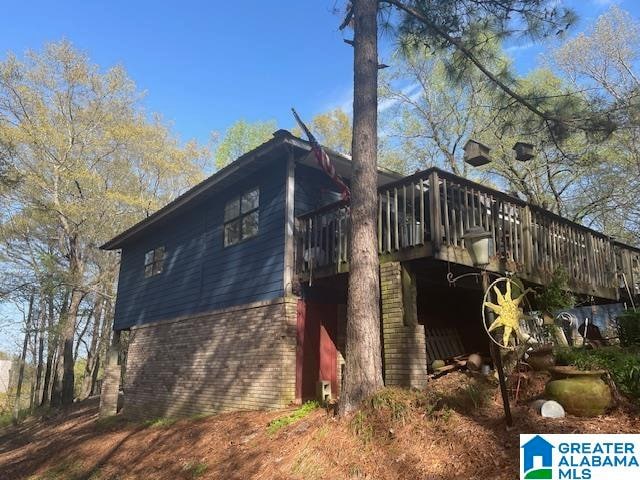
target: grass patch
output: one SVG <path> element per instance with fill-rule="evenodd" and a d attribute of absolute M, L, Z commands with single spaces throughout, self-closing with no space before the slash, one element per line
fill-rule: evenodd
<path fill-rule="evenodd" d="M 29 480 L 74 480 L 84 478 L 86 474 L 83 463 L 74 459 L 68 459 L 49 469 L 43 474 L 29 477 Z M 93 475 L 89 478 L 93 480 L 98 478 Z"/>
<path fill-rule="evenodd" d="M 450 419 L 454 409 L 471 408 L 478 408 L 486 403 L 490 396 L 490 385 L 478 385 L 464 382 L 458 387 L 453 394 L 442 394 L 431 389 L 425 390 L 411 390 L 402 388 L 390 387 L 384 388 L 369 398 L 357 412 L 352 417 L 349 424 L 351 431 L 366 444 L 375 438 L 386 439 L 393 437 L 396 425 L 425 420 L 446 422 Z"/>
<path fill-rule="evenodd" d="M 391 414 L 393 420 L 404 422 L 408 411 L 412 403 L 416 400 L 415 393 L 405 390 L 386 388 L 377 393 L 371 397 L 371 407 L 375 410 L 388 410 Z"/>
<path fill-rule="evenodd" d="M 627 311 L 616 317 L 616 325 L 621 345 L 625 347 L 640 347 L 640 312 Z"/>
<path fill-rule="evenodd" d="M 442 395 L 432 390 L 422 390 L 388 387 L 381 390 L 372 396 L 369 402 L 365 407 L 373 412 L 386 413 L 390 415 L 392 422 L 400 422 L 404 423 L 407 417 L 412 413 L 423 414 L 429 417 L 437 416 L 440 411 L 447 406 L 446 398 Z"/>
<path fill-rule="evenodd" d="M 159 418 L 150 419 L 143 422 L 143 425 L 148 428 L 167 428 L 175 424 L 178 420 L 177 418 L 163 417 L 157 417 Z"/>
<path fill-rule="evenodd" d="M 200 414 L 195 414 L 188 417 L 189 420 L 196 421 L 205 419 L 214 415 L 216 414 L 208 413 L 198 413 Z"/>
<path fill-rule="evenodd" d="M 491 401 L 497 389 L 497 383 L 492 379 L 467 375 L 460 373 L 449 379 L 445 379 L 441 382 L 436 382 L 433 388 L 426 391 L 425 394 L 428 398 L 427 409 L 428 416 L 439 416 L 444 413 L 446 409 L 452 409 L 462 414 L 467 415 L 476 413 L 486 407 Z"/>
<path fill-rule="evenodd" d="M 355 435 L 359 437 L 364 443 L 368 443 L 372 440 L 374 433 L 373 426 L 368 414 L 365 410 L 360 410 L 355 413 L 350 423 L 350 426 Z"/>
<path fill-rule="evenodd" d="M 200 477 L 205 474 L 208 469 L 207 463 L 191 461 L 193 462 L 188 462 L 183 466 L 183 470 L 190 478 L 195 479 Z"/>
<path fill-rule="evenodd" d="M 470 384 L 463 388 L 463 390 L 469 399 L 475 409 L 481 408 L 485 406 L 488 402 L 489 398 L 489 394 L 487 390 L 481 386 L 479 386 L 476 384 Z"/>
<path fill-rule="evenodd" d="M 267 432 L 270 434 L 274 434 L 284 427 L 285 427 L 298 421 L 305 417 L 321 406 L 317 401 L 311 401 L 307 402 L 290 414 L 286 416 L 275 419 L 267 425 Z"/>
<path fill-rule="evenodd" d="M 99 417 L 96 421 L 96 428 L 100 431 L 110 430 L 130 423 L 130 421 L 121 415 L 114 415 L 110 416 L 104 417 Z"/>
<path fill-rule="evenodd" d="M 30 417 L 36 417 L 44 415 L 52 410 L 48 407 L 40 407 L 33 410 L 31 410 L 28 408 L 24 408 L 19 411 L 18 418 L 18 424 Z M 4 428 L 13 424 L 13 411 L 4 411 L 0 416 L 0 429 Z"/>
<path fill-rule="evenodd" d="M 10 426 L 13 422 L 13 416 L 11 412 L 7 412 L 0 415 L 0 429 Z"/>
<path fill-rule="evenodd" d="M 441 409 L 440 413 L 440 417 L 444 422 L 448 422 L 451 418 L 452 413 L 452 409 L 446 405 Z"/>
<path fill-rule="evenodd" d="M 364 404 L 362 408 L 355 413 L 350 422 L 350 427 L 354 434 L 360 438 L 364 443 L 368 443 L 376 436 L 388 435 L 394 425 L 398 423 L 404 424 L 410 415 L 436 411 L 425 392 L 400 388 L 389 387 L 382 389 L 372 396 Z"/>

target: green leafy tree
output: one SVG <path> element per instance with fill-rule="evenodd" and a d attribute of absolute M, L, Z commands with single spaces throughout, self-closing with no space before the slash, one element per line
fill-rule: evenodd
<path fill-rule="evenodd" d="M 619 127 L 605 138 L 591 144 L 588 153 L 582 160 L 590 166 L 590 172 L 581 179 L 581 187 L 587 194 L 576 199 L 576 217 L 616 237 L 636 244 L 640 243 L 640 210 L 637 199 L 640 194 L 640 123 L 639 119 L 640 77 L 638 70 L 638 61 L 640 57 L 640 23 L 617 6 L 613 6 L 596 20 L 590 28 L 565 43 L 555 52 L 553 65 L 580 94 L 583 101 L 611 110 L 611 117 Z"/>
<path fill-rule="evenodd" d="M 479 72 L 474 73 L 463 83 L 451 81 L 445 56 L 423 46 L 412 49 L 401 49 L 395 52 L 391 62 L 393 66 L 382 77 L 380 90 L 382 117 L 385 134 L 395 140 L 400 157 L 404 159 L 403 172 L 437 166 L 459 175 L 467 175 L 467 165 L 462 160 L 462 149 L 467 139 L 478 135 L 490 127 L 489 123 L 480 122 L 494 89 L 490 82 Z"/>
<path fill-rule="evenodd" d="M 215 153 L 215 164 L 216 168 L 220 169 L 232 162 L 242 155 L 270 139 L 273 133 L 277 128 L 277 123 L 273 121 L 250 123 L 243 120 L 237 120 L 227 131 L 217 146 Z"/>
<path fill-rule="evenodd" d="M 114 67 L 103 72 L 68 42 L 50 43 L 40 52 L 28 52 L 24 60 L 10 54 L 0 65 L 0 137 L 2 145 L 12 145 L 11 168 L 19 180 L 12 188 L 0 190 L 0 201 L 3 207 L 0 226 L 4 240 L 4 257 L 16 270 L 29 269 L 29 261 L 45 253 L 55 259 L 51 264 L 61 273 L 59 315 L 55 327 L 58 343 L 50 347 L 57 350 L 59 368 L 53 397 L 54 403 L 71 404 L 74 392 L 74 341 L 83 303 L 95 295 L 107 295 L 115 282 L 117 262 L 112 255 L 99 251 L 98 246 L 118 232 L 144 217 L 202 177 L 200 166 L 206 153 L 194 143 L 180 145 L 158 117 L 149 121 L 140 104 L 141 96 L 122 68 Z M 21 259 L 24 255 L 19 246 L 26 243 L 31 247 L 29 259 Z"/>
<path fill-rule="evenodd" d="M 310 128 L 320 143 L 329 148 L 341 153 L 350 154 L 351 150 L 352 136 L 352 124 L 350 116 L 343 110 L 338 108 L 327 112 L 316 115 L 310 122 Z M 299 128 L 295 127 L 293 133 L 299 136 L 301 135 Z"/>

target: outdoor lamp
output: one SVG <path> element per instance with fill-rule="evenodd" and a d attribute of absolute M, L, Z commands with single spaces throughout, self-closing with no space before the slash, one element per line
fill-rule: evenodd
<path fill-rule="evenodd" d="M 490 240 L 492 236 L 491 232 L 487 231 L 482 227 L 478 226 L 473 226 L 466 231 L 462 237 L 469 252 L 476 267 L 483 267 L 489 264 L 490 244 Z"/>

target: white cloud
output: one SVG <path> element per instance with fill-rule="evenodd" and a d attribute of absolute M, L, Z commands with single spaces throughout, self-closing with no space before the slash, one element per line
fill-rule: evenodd
<path fill-rule="evenodd" d="M 513 45 L 505 48 L 505 52 L 512 54 L 518 52 L 529 49 L 535 46 L 536 45 L 533 41 L 528 43 L 517 45 Z"/>
<path fill-rule="evenodd" d="M 416 100 L 420 97 L 422 93 L 421 86 L 417 81 L 401 89 L 402 96 L 407 97 L 412 101 Z M 381 113 L 399 104 L 402 100 L 402 98 L 394 97 L 395 98 L 386 99 L 379 103 L 378 107 L 378 111 Z"/>
<path fill-rule="evenodd" d="M 318 110 L 319 113 L 324 113 L 333 110 L 337 108 L 341 109 L 350 115 L 352 114 L 353 96 L 353 88 L 346 89 L 333 100 L 324 104 L 323 107 Z M 418 99 L 422 93 L 420 83 L 416 82 L 402 88 L 401 91 L 402 95 L 407 97 L 411 100 L 414 101 Z M 385 99 L 379 102 L 378 111 L 381 113 L 397 105 L 401 102 L 401 98 L 392 98 L 388 99 Z"/>

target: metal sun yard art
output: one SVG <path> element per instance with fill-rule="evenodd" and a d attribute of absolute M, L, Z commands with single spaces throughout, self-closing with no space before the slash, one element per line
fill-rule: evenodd
<path fill-rule="evenodd" d="M 520 340 L 525 340 L 520 330 L 520 320 L 525 316 L 519 305 L 529 290 L 525 290 L 520 296 L 512 299 L 512 291 L 511 286 L 512 280 L 507 278 L 503 280 L 506 284 L 506 290 L 504 296 L 494 283 L 493 289 L 496 295 L 497 301 L 497 305 L 491 302 L 484 302 L 484 306 L 488 308 L 498 316 L 488 328 L 488 333 L 500 327 L 503 327 L 503 345 L 508 348 L 510 338 L 513 332 Z"/>

